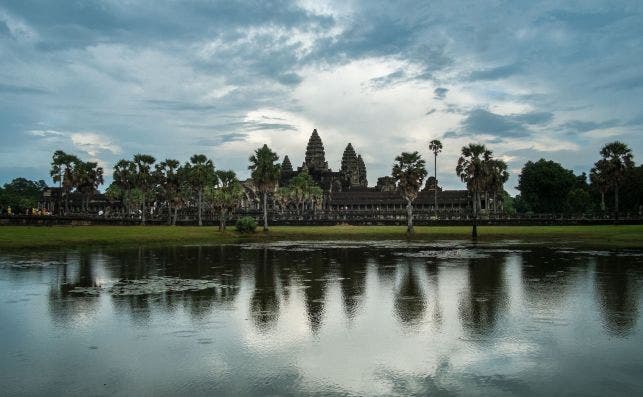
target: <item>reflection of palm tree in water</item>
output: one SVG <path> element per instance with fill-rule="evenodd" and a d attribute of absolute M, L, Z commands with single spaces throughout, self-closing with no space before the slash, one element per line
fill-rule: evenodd
<path fill-rule="evenodd" d="M 414 264 L 408 263 L 403 267 L 399 266 L 398 270 L 402 272 L 400 281 L 396 289 L 394 306 L 396 315 L 400 322 L 407 327 L 413 327 L 419 325 L 424 315 L 426 307 L 425 295 L 417 275 L 418 270 Z"/>
<path fill-rule="evenodd" d="M 612 257 L 597 257 L 595 285 L 597 297 L 603 318 L 604 326 L 609 333 L 620 336 L 628 335 L 635 327 L 638 316 L 639 286 L 635 272 L 640 270 L 630 264 L 623 262 L 624 258 Z"/>
<path fill-rule="evenodd" d="M 341 287 L 345 312 L 350 321 L 355 316 L 359 306 L 366 287 L 366 270 L 367 266 L 366 261 L 367 253 L 363 251 L 351 249 L 349 250 L 343 250 L 337 258 L 339 266 L 339 271 L 341 279 L 340 283 Z"/>
<path fill-rule="evenodd" d="M 279 316 L 279 301 L 277 294 L 275 282 L 276 282 L 271 255 L 267 248 L 264 248 L 262 253 L 259 254 L 260 262 L 255 265 L 255 288 L 251 300 L 251 312 L 254 324 L 260 331 L 264 331 L 274 326 Z"/>
<path fill-rule="evenodd" d="M 313 333 L 317 333 L 321 327 L 324 313 L 324 303 L 327 281 L 326 274 L 329 273 L 326 262 L 321 260 L 320 256 L 316 255 L 311 258 L 311 273 L 303 275 L 307 282 L 308 287 L 304 290 L 307 313 L 310 327 Z"/>
<path fill-rule="evenodd" d="M 485 258 L 470 259 L 468 265 L 468 288 L 460 301 L 459 310 L 463 328 L 470 333 L 485 335 L 494 331 L 501 310 L 506 310 L 508 296 L 503 271 L 504 258 L 491 257 Z"/>
<path fill-rule="evenodd" d="M 75 316 L 85 313 L 89 310 L 93 310 L 97 302 L 97 297 L 77 296 L 72 296 L 71 291 L 78 287 L 86 288 L 89 287 L 97 287 L 98 283 L 95 277 L 91 255 L 87 252 L 81 252 L 79 256 L 77 272 L 70 272 L 70 264 L 66 258 L 58 268 L 59 273 L 55 284 L 50 288 L 49 297 L 49 305 L 51 314 L 58 320 L 68 321 L 74 320 Z"/>

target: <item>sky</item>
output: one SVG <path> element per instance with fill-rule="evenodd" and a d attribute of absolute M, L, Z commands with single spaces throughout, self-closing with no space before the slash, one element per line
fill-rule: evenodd
<path fill-rule="evenodd" d="M 643 147 L 643 7 L 642 1 L 349 1 L 186 1 L 138 0 L 66 1 L 0 0 L 0 184 L 19 176 L 51 182 L 49 171 L 53 151 L 61 149 L 102 164 L 109 184 L 114 162 L 141 153 L 184 161 L 198 152 L 211 157 L 218 169 L 232 169 L 245 179 L 251 152 L 266 143 L 282 157 L 287 154 L 295 167 L 302 164 L 309 135 L 316 127 L 324 143 L 329 167 L 339 171 L 342 152 L 350 141 L 365 160 L 370 185 L 389 173 L 395 156 L 404 151 L 420 151 L 432 174 L 433 158 L 427 147 L 431 139 L 441 139 L 445 148 L 438 158 L 438 179 L 444 188 L 463 189 L 454 171 L 461 148 L 468 143 L 482 143 L 508 163 L 511 177 L 505 188 L 513 195 L 523 163 L 543 158 L 555 160 L 578 173 L 589 171 L 604 143 L 620 139 L 631 147 L 638 165 Z"/>

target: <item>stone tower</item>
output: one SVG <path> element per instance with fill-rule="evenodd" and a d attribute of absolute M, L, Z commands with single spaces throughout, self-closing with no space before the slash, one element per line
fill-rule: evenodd
<path fill-rule="evenodd" d="M 310 138 L 307 145 L 304 164 L 301 166 L 304 167 L 305 166 L 308 170 L 315 171 L 328 171 L 328 164 L 325 160 L 325 153 L 323 144 L 319 135 L 318 134 L 316 129 L 314 129 Z"/>
<path fill-rule="evenodd" d="M 358 155 L 357 160 L 358 169 L 359 177 L 359 184 L 364 187 L 368 187 L 367 177 L 367 173 L 365 164 L 361 156 L 362 155 Z"/>
<path fill-rule="evenodd" d="M 282 172 L 293 172 L 293 168 L 289 158 L 288 155 L 286 155 L 283 160 L 281 167 Z"/>
<path fill-rule="evenodd" d="M 351 143 L 349 143 L 345 149 L 342 156 L 341 169 L 341 173 L 343 174 L 344 184 L 346 187 L 357 186 L 360 184 L 359 173 L 359 169 L 358 158 Z"/>

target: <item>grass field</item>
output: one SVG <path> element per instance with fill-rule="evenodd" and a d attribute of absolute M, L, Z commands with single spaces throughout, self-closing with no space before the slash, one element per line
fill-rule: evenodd
<path fill-rule="evenodd" d="M 331 240 L 342 239 L 406 239 L 405 226 L 321 226 L 317 227 L 295 226 L 272 227 L 269 233 L 263 233 L 260 228 L 254 235 L 240 236 L 231 227 L 227 233 L 220 233 L 213 227 L 123 226 L 56 226 L 52 227 L 28 226 L 1 226 L 0 231 L 0 249 L 74 246 L 91 245 L 133 245 L 153 243 L 232 243 L 242 241 L 263 241 L 309 239 Z M 568 242 L 586 246 L 607 247 L 643 248 L 643 225 L 601 226 L 479 226 L 479 241 L 489 241 L 503 239 L 517 239 L 527 241 L 537 241 Z M 416 233 L 412 238 L 418 240 L 454 239 L 470 239 L 471 228 L 463 226 L 436 226 L 434 227 L 416 227 Z"/>

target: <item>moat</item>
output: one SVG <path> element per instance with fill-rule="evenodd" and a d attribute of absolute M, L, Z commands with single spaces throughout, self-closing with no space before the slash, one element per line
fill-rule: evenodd
<path fill-rule="evenodd" d="M 366 395 L 472 395 L 636 395 L 643 391 L 643 340 L 641 314 L 643 278 L 643 250 L 589 250 L 559 241 L 549 246 L 510 241 L 474 245 L 469 242 L 338 241 L 263 243 L 215 246 L 154 246 L 128 249 L 100 248 L 35 252 L 0 252 L 0 381 L 5 395 Z"/>

